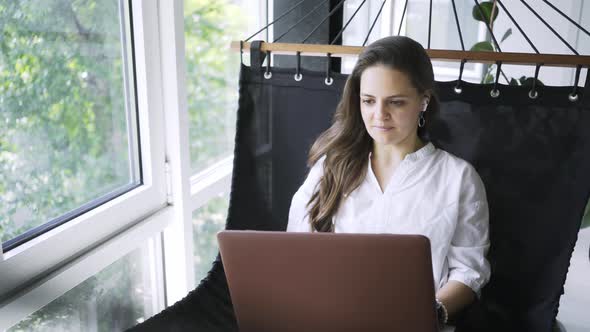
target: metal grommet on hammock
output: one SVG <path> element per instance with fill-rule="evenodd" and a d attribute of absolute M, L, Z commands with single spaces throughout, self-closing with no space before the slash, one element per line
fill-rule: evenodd
<path fill-rule="evenodd" d="M 536 65 L 535 73 L 534 78 L 532 83 L 532 87 L 528 94 L 529 98 L 531 99 L 535 99 L 538 97 L 538 93 L 536 90 L 536 84 L 538 80 L 538 76 L 540 68 L 543 64 L 541 63 Z"/>
<path fill-rule="evenodd" d="M 493 98 L 495 98 L 499 97 L 500 93 L 500 92 L 497 87 L 498 82 L 501 70 L 502 61 L 497 61 L 496 63 L 497 67 L 496 71 L 496 75 L 494 83 L 493 88 L 490 92 L 490 96 Z"/>
<path fill-rule="evenodd" d="M 272 72 L 270 71 L 271 53 L 270 51 L 266 51 L 267 59 L 266 71 L 264 73 L 264 77 L 265 79 L 269 79 L 272 78 Z"/>
<path fill-rule="evenodd" d="M 334 80 L 333 79 L 330 74 L 331 74 L 331 68 L 330 70 L 331 64 L 331 53 L 327 53 L 327 64 L 326 73 L 326 77 L 324 81 L 327 86 L 332 85 Z"/>
<path fill-rule="evenodd" d="M 568 95 L 568 98 L 570 102 L 576 102 L 579 98 L 579 96 L 577 92 L 579 79 L 580 74 L 582 67 L 582 65 L 578 65 L 576 68 L 575 79 L 572 92 Z"/>
<path fill-rule="evenodd" d="M 294 76 L 295 81 L 301 81 L 302 79 L 302 75 L 300 71 L 301 53 L 300 51 L 297 51 L 296 57 L 297 57 L 296 73 Z"/>
<path fill-rule="evenodd" d="M 458 77 L 456 86 L 454 87 L 454 91 L 456 94 L 460 94 L 462 93 L 462 89 L 460 86 L 461 81 L 464 68 L 464 65 L 466 61 L 467 60 L 463 59 L 460 64 L 459 77 Z"/>
<path fill-rule="evenodd" d="M 529 98 L 532 99 L 536 99 L 538 96 L 538 92 L 535 90 L 530 90 L 528 94 Z"/>

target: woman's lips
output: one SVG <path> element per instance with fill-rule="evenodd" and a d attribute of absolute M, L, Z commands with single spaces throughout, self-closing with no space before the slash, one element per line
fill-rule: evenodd
<path fill-rule="evenodd" d="M 389 126 L 374 126 L 372 127 L 376 129 L 376 130 L 385 132 L 390 130 L 394 128 L 395 127 Z"/>

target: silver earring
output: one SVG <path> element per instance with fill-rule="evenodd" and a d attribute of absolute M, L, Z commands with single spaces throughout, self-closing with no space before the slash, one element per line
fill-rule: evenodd
<path fill-rule="evenodd" d="M 423 126 L 424 128 L 425 123 L 424 112 L 420 112 L 419 121 L 418 126 L 422 128 Z"/>

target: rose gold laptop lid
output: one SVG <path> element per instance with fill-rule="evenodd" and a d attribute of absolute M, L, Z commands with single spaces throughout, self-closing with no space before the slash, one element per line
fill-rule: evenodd
<path fill-rule="evenodd" d="M 437 331 L 434 290 L 429 238 L 419 235 L 273 232 L 267 231 L 222 231 L 217 235 L 226 276 L 238 325 L 241 332 L 314 331 L 370 331 L 374 332 L 409 331 Z"/>

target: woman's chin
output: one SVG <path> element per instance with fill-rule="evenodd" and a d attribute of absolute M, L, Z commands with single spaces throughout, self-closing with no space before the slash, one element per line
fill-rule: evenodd
<path fill-rule="evenodd" d="M 395 137 L 383 137 L 383 135 L 377 135 L 373 136 L 373 139 L 376 144 L 383 145 L 397 145 L 397 142 L 398 144 L 400 140 Z"/>
<path fill-rule="evenodd" d="M 398 145 L 402 144 L 402 143 L 407 136 L 406 137 L 402 137 L 399 133 L 391 132 L 387 132 L 389 133 L 371 133 L 371 137 L 372 137 L 375 144 L 382 145 Z"/>

